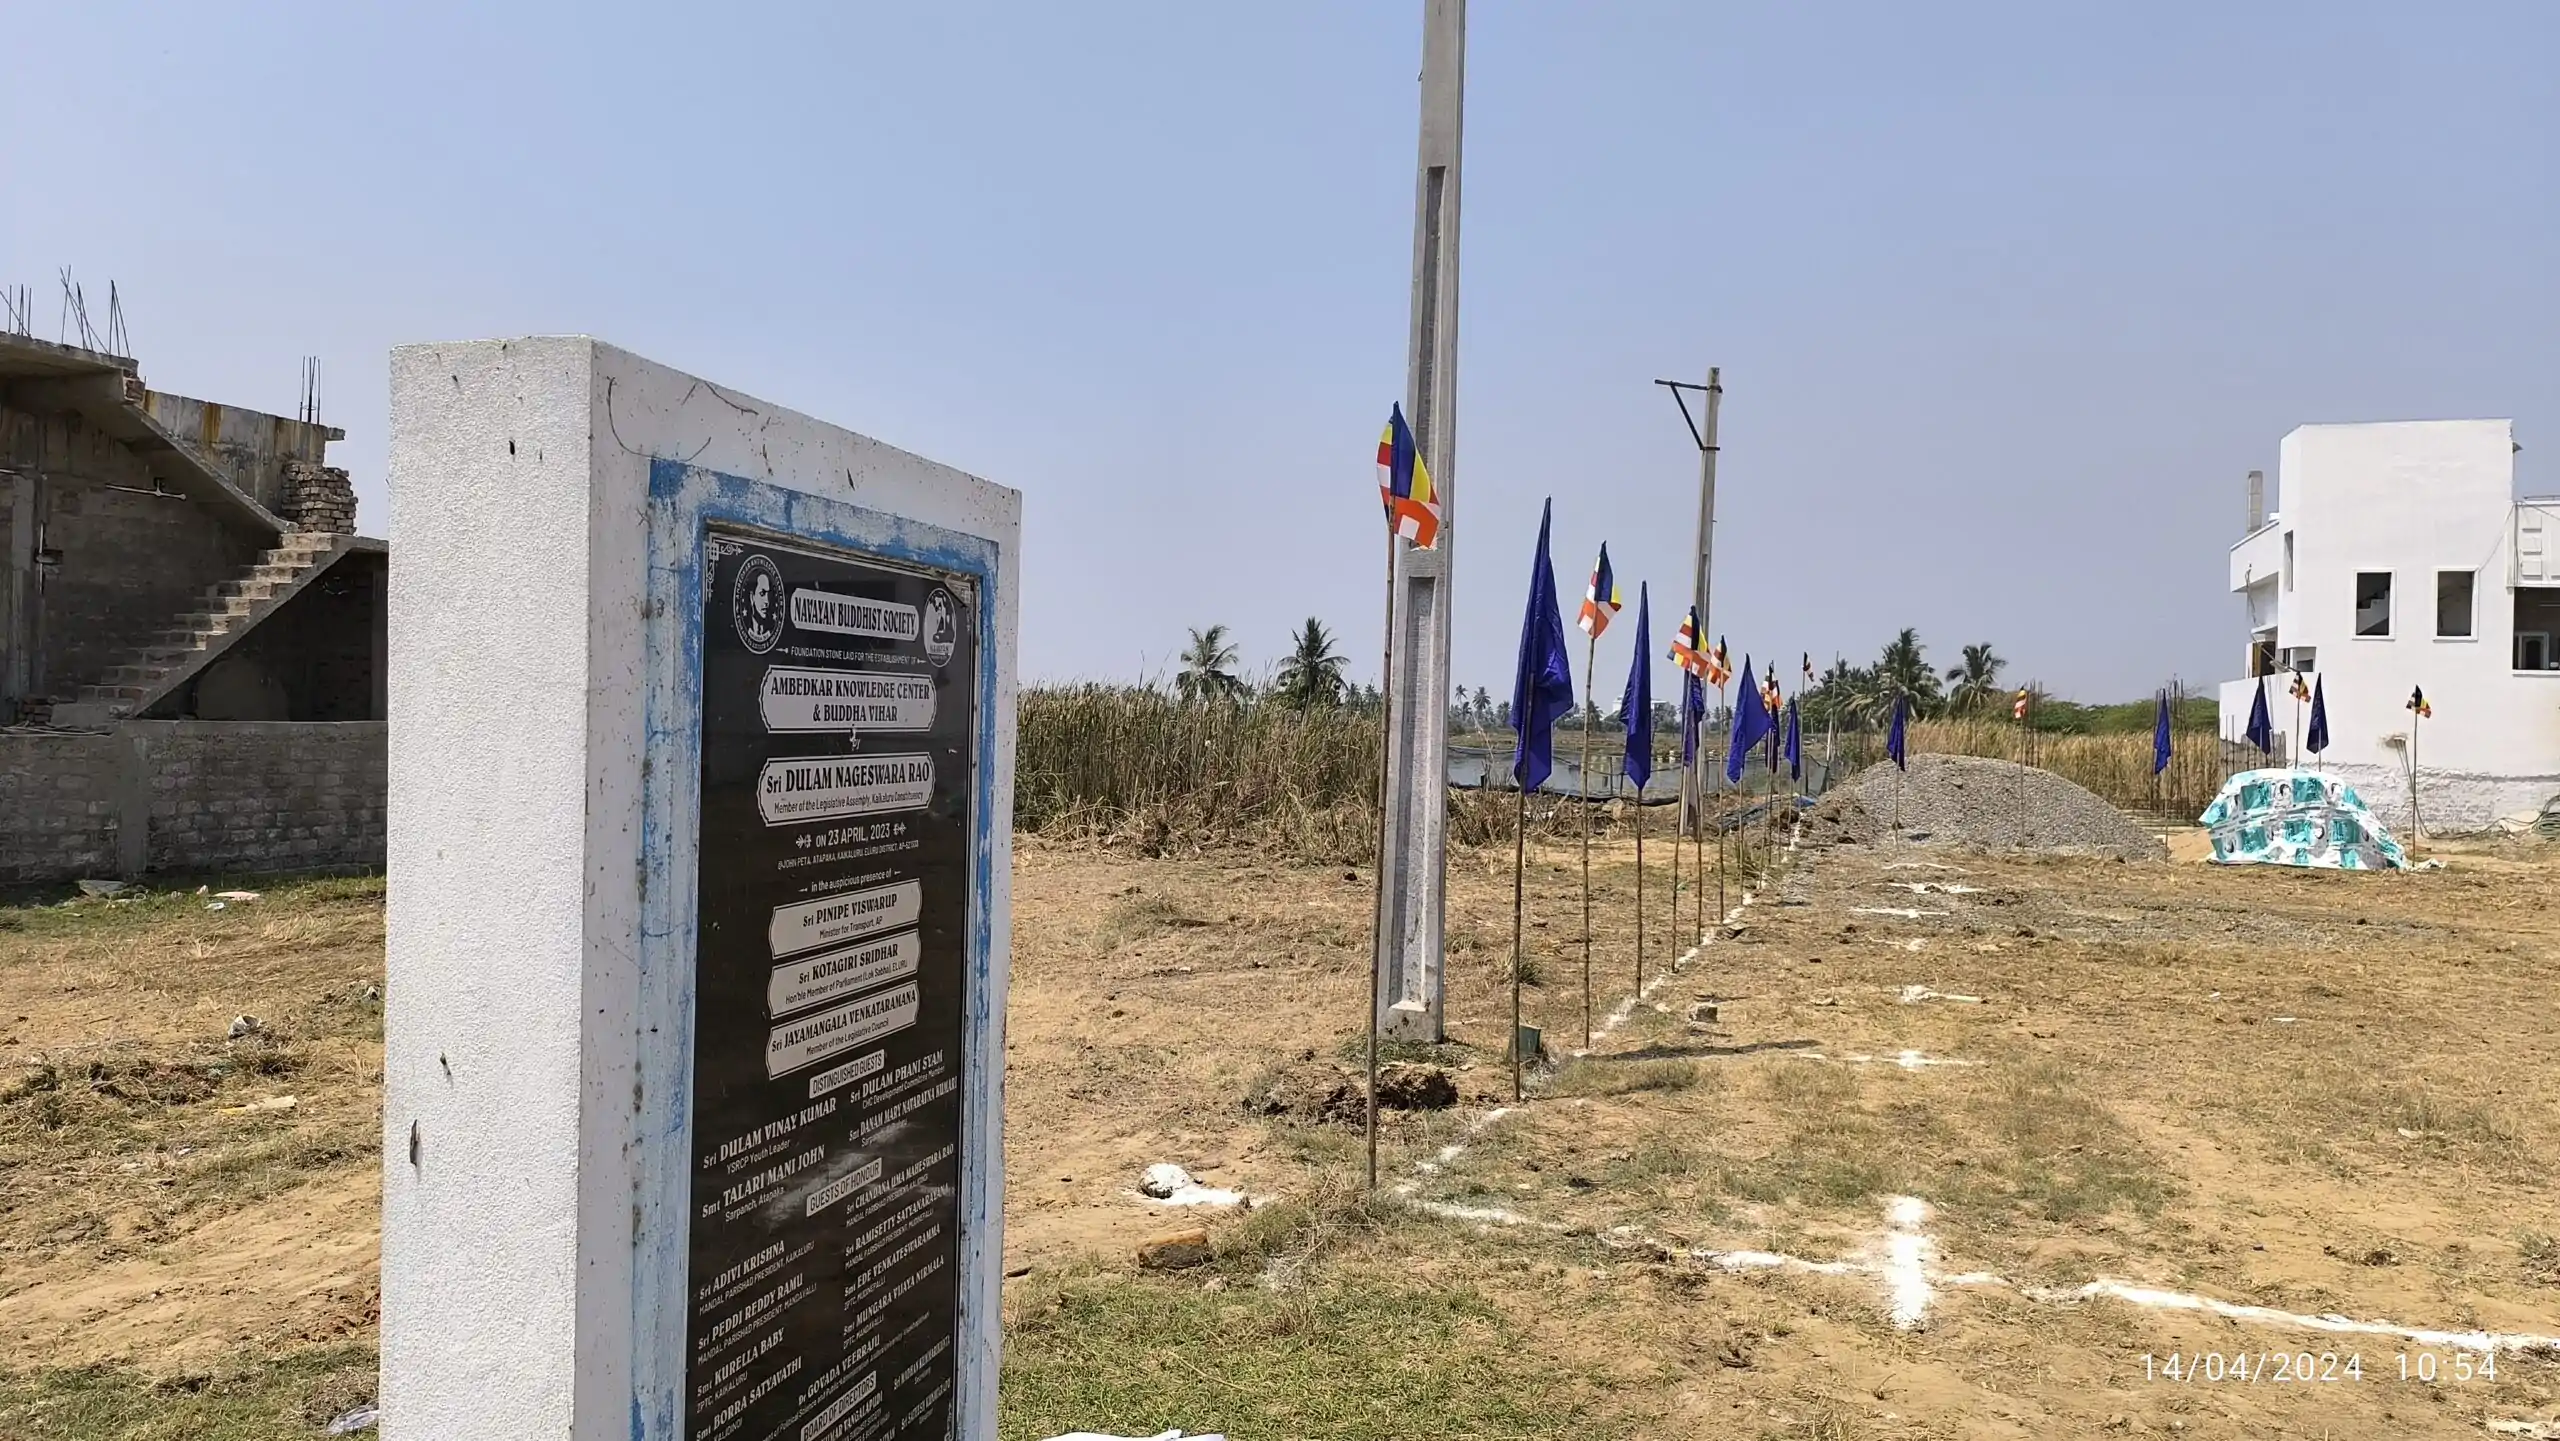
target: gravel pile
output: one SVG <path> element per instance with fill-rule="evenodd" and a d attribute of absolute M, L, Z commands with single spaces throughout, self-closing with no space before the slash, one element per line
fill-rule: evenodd
<path fill-rule="evenodd" d="M 1887 762 L 1872 766 L 1832 790 L 1808 816 L 1808 838 L 1817 842 L 1930 844 L 2030 850 L 2136 859 L 2165 858 L 2166 846 L 2100 797 L 2051 772 L 1994 759 L 1933 754 L 1912 755 L 1907 774 Z"/>

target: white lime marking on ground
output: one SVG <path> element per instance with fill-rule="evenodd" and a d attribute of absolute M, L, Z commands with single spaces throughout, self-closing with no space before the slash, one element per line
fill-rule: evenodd
<path fill-rule="evenodd" d="M 1506 1209 L 1497 1207 L 1478 1207 L 1443 1201 L 1408 1199 L 1407 1204 L 1425 1213 L 1447 1219 L 1473 1223 L 1527 1227 L 1541 1230 L 1562 1231 L 1564 1227 L 1555 1223 L 1537 1221 Z"/>
<path fill-rule="evenodd" d="M 1892 916 L 1907 919 L 1917 919 L 1925 917 L 1941 917 L 1951 914 L 1945 911 L 1910 908 L 1882 907 L 1849 907 L 1851 914 Z"/>
<path fill-rule="evenodd" d="M 1803 1059 L 1852 1065 L 1887 1064 L 1914 1071 L 1940 1066 L 1973 1067 L 1984 1063 L 1968 1059 L 1933 1057 L 1915 1050 L 1904 1050 L 1891 1057 L 1879 1057 L 1863 1053 L 1857 1053 L 1835 1058 L 1819 1051 L 1795 1051 L 1783 1053 Z"/>
<path fill-rule="evenodd" d="M 2336 1314 L 2310 1315 L 2167 1290 L 2104 1277 L 2076 1287 L 2051 1287 L 2017 1283 L 1991 1272 L 1942 1272 L 1932 1269 L 1936 1246 L 1922 1229 L 1933 1212 L 1923 1200 L 1899 1196 L 1888 1203 L 1882 1260 L 1860 1257 L 1823 1261 L 1768 1251 L 1696 1249 L 1690 1258 L 1729 1271 L 1780 1269 L 1827 1275 L 1869 1275 L 1884 1281 L 1894 1322 L 1905 1329 L 1924 1321 L 1937 1287 L 2001 1287 L 2043 1304 L 2076 1304 L 2104 1297 L 2152 1309 L 2201 1312 L 2241 1323 L 2335 1333 L 2394 1337 L 2417 1345 L 2451 1347 L 2482 1353 L 2560 1353 L 2560 1335 L 2414 1327 L 2381 1320 L 2357 1320 Z M 1644 1244 L 1668 1251 L 1660 1242 L 1647 1240 Z"/>
<path fill-rule="evenodd" d="M 1905 985 L 1898 994 L 1900 1004 L 1912 1005 L 1931 1000 L 1938 1000 L 1962 1004 L 1982 1004 L 1982 997 L 1958 993 L 1942 993 L 1924 985 Z"/>
<path fill-rule="evenodd" d="M 1934 1255 L 1934 1245 L 1919 1229 L 1931 1216 L 1931 1208 L 1917 1197 L 1892 1197 L 1887 1208 L 1886 1256 L 1883 1272 L 1891 1300 L 1890 1315 L 1897 1328 L 1913 1328 L 1925 1320 L 1933 1294 L 1925 1266 Z"/>
<path fill-rule="evenodd" d="M 1148 1168 L 1139 1188 L 1129 1194 L 1143 1203 L 1153 1205 L 1230 1207 L 1247 1204 L 1248 1198 L 1244 1193 L 1230 1189 L 1202 1186 L 1182 1167 L 1168 1163 L 1159 1163 Z"/>
<path fill-rule="evenodd" d="M 2560 1351 L 2560 1335 L 2447 1330 L 2406 1326 L 2384 1321 L 2358 1321 L 2338 1314 L 2304 1315 L 2270 1307 L 2233 1303 L 2195 1294 L 2172 1292 L 2112 1278 L 2101 1278 L 2078 1287 L 2056 1288 L 2017 1286 L 2019 1293 L 2035 1300 L 2066 1303 L 2108 1297 L 2148 1308 L 2205 1312 L 2231 1320 L 2337 1333 L 2396 1337 L 2423 1346 L 2446 1346 L 2486 1353 L 2501 1352 Z"/>

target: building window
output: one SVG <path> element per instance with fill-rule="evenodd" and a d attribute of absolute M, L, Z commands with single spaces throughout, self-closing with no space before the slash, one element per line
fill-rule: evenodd
<path fill-rule="evenodd" d="M 2445 570 L 2437 572 L 2436 635 L 2440 638 L 2469 638 L 2473 636 L 2474 571 Z"/>
<path fill-rule="evenodd" d="M 2393 575 L 2389 572 L 2358 572 L 2355 579 L 2356 595 L 2355 634 L 2359 637 L 2391 637 Z"/>
<path fill-rule="evenodd" d="M 2289 530 L 2283 533 L 2282 542 L 2282 569 L 2283 573 L 2282 588 L 2289 593 L 2294 587 L 2294 562 L 2295 546 L 2294 533 Z"/>
<path fill-rule="evenodd" d="M 2560 588 L 2521 586 L 2514 590 L 2514 669 L 2521 671 L 2560 671 Z"/>

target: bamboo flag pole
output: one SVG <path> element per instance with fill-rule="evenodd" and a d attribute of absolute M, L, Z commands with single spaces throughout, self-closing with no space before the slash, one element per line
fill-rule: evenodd
<path fill-rule="evenodd" d="M 1674 847 L 1670 870 L 1671 880 L 1669 895 L 1670 926 L 1666 934 L 1673 938 L 1675 955 L 1677 951 L 1676 941 L 1680 909 L 1682 832 L 1684 828 L 1675 819 L 1674 832 Z"/>
<path fill-rule="evenodd" d="M 1702 803 L 1693 814 L 1695 821 L 1702 828 L 1692 838 L 1691 850 L 1693 869 L 1693 906 L 1696 916 L 1696 943 L 1703 945 L 1707 934 L 1704 922 L 1703 897 L 1704 867 L 1703 854 L 1705 839 L 1703 827 L 1707 823 L 1704 808 Z M 1702 733 L 1699 749 L 1703 751 L 1704 743 Z"/>
<path fill-rule="evenodd" d="M 1636 790 L 1636 995 L 1644 995 L 1644 787 L 1638 786 Z"/>
<path fill-rule="evenodd" d="M 1521 1045 L 1522 973 L 1525 959 L 1524 941 L 1525 835 L 1528 787 L 1524 780 L 1515 776 L 1518 798 L 1515 819 L 1514 940 L 1511 982 L 1511 1053 L 1515 1103 L 1524 1096 L 1523 1070 L 1524 1062 Z"/>
<path fill-rule="evenodd" d="M 1726 852 L 1728 841 L 1725 829 L 1720 824 L 1718 830 L 1719 866 L 1718 870 L 1719 892 L 1719 916 L 1730 912 L 1726 878 Z M 1728 712 L 1726 700 L 1726 681 L 1717 681 L 1718 713 Z M 1736 827 L 1729 843 L 1738 850 L 1740 843 L 1739 827 Z M 1706 783 L 1702 777 L 1702 798 Z M 1738 854 L 1734 865 L 1739 866 Z M 1722 663 L 1721 653 L 1718 658 Z"/>
<path fill-rule="evenodd" d="M 1378 1182 L 1378 1105 L 1380 964 L 1374 955 L 1370 967 L 1364 1103 L 1364 1123 L 1366 1154 L 1366 1189 L 1374 1193 Z M 1387 773 L 1392 763 L 1386 748 L 1382 747 L 1379 793 L 1379 834 L 1375 865 L 1381 916 L 1385 910 L 1389 883 L 1386 851 L 1390 784 Z M 1398 536 L 1391 527 L 1387 543 L 1385 636 L 1382 659 L 1382 682 L 1392 681 L 1394 575 Z M 1392 735 L 1393 684 L 1382 684 L 1382 735 Z"/>
<path fill-rule="evenodd" d="M 2420 813 L 2419 790 L 2418 734 L 2421 719 L 2429 712 L 2421 687 L 2414 687 L 2408 707 L 2412 715 L 2408 739 L 2407 754 L 2409 774 L 2409 794 L 2412 816 L 2409 858 L 2414 863 L 2423 834 Z"/>
<path fill-rule="evenodd" d="M 1593 1033 L 1592 967 L 1592 897 L 1590 876 L 1593 798 L 1590 788 L 1591 724 L 1594 713 L 1592 678 L 1596 665 L 1597 631 L 1591 634 L 1587 648 L 1585 702 L 1580 720 L 1582 724 L 1581 767 L 1578 788 L 1581 794 L 1582 826 L 1581 849 L 1583 929 L 1582 936 L 1582 980 L 1586 1049 L 1591 1045 Z"/>

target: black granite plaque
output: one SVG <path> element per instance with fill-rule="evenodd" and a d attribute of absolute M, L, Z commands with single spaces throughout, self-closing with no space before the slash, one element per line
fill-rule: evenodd
<path fill-rule="evenodd" d="M 846 1441 L 951 1435 L 956 1383 L 962 1052 L 971 889 L 976 872 L 971 823 L 977 665 L 974 596 L 966 580 L 871 557 L 713 527 L 704 538 L 701 753 L 685 1435 L 698 1441 Z"/>

